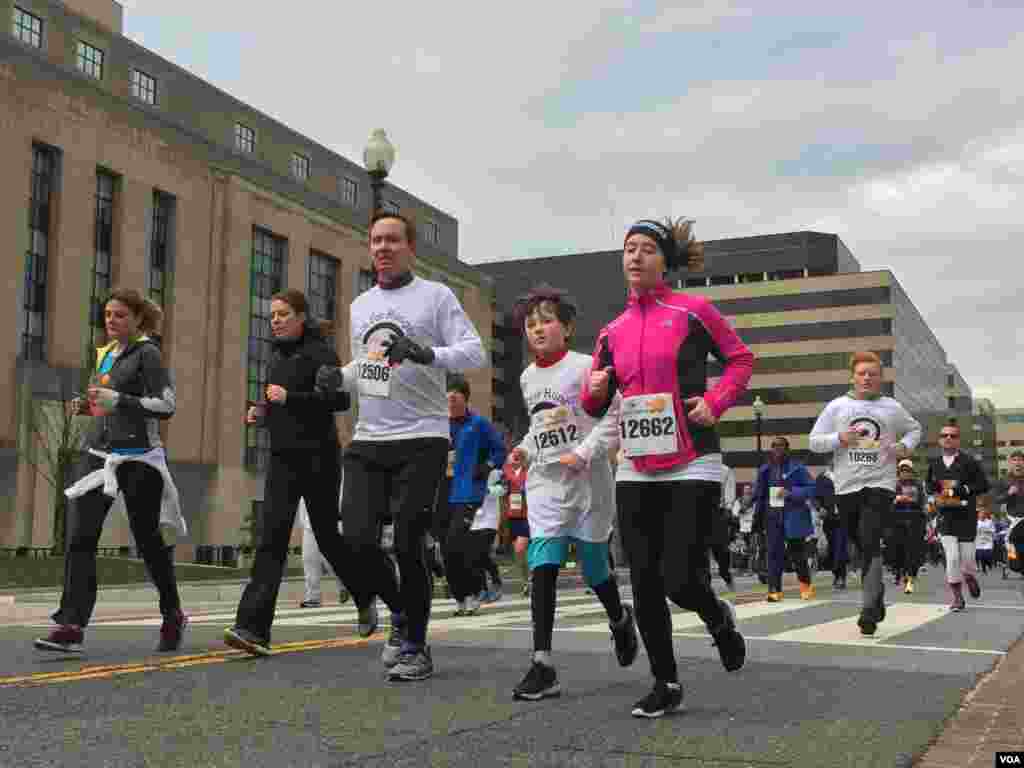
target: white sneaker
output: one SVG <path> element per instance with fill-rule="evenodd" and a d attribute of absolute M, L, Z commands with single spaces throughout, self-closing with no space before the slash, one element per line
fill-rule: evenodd
<path fill-rule="evenodd" d="M 465 608 L 464 615 L 475 615 L 478 611 L 480 607 L 480 602 L 478 597 L 472 595 L 467 597 L 464 602 Z"/>
<path fill-rule="evenodd" d="M 462 600 L 456 600 L 456 609 L 453 615 L 456 616 L 463 616 L 467 614 L 466 607 L 466 601 Z"/>

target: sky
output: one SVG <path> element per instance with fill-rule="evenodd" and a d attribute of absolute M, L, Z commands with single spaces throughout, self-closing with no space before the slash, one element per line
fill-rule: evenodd
<path fill-rule="evenodd" d="M 804 0 L 676 2 L 598 0 L 357 3 L 304 0 L 280 3 L 125 0 L 125 35 L 357 163 L 372 129 L 384 127 L 397 149 L 391 180 L 460 220 L 460 259 L 472 263 L 618 248 L 629 223 L 644 216 L 688 216 L 701 239 L 808 230 L 838 234 L 866 270 L 891 268 L 974 391 L 1001 407 L 1024 407 L 1024 208 L 1024 4 L 1020 0 L 828 3 Z"/>

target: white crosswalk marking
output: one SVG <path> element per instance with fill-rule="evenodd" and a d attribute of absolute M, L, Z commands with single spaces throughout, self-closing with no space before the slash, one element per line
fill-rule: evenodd
<path fill-rule="evenodd" d="M 877 626 L 875 635 L 871 638 L 863 638 L 864 642 L 883 642 L 949 614 L 947 606 L 909 603 L 898 603 L 887 606 L 885 620 Z M 774 640 L 787 641 L 826 643 L 845 642 L 860 638 L 860 631 L 857 622 L 858 614 L 848 617 L 771 635 Z"/>

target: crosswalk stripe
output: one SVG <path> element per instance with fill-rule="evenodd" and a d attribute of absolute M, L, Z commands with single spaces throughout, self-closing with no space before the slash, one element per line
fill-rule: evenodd
<path fill-rule="evenodd" d="M 863 639 L 868 642 L 885 641 L 931 622 L 948 614 L 948 609 L 944 606 L 909 603 L 899 603 L 886 606 L 886 619 L 877 626 L 873 640 Z M 826 643 L 841 642 L 854 638 L 859 638 L 860 631 L 857 625 L 859 612 L 852 616 L 770 635 L 773 639 L 781 641 L 796 641 Z"/>

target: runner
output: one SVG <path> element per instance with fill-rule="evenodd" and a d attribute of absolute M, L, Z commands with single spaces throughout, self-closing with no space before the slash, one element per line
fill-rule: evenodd
<path fill-rule="evenodd" d="M 977 497 L 988 492 L 989 484 L 981 465 L 974 457 L 960 450 L 960 429 L 955 418 L 950 418 L 939 433 L 941 455 L 929 461 L 926 486 L 941 514 L 939 531 L 946 561 L 947 584 L 951 597 L 950 610 L 963 611 L 966 606 L 962 588 L 965 581 L 972 598 L 977 599 L 981 596 L 980 586 L 976 578 L 975 543 L 977 532 Z"/>
<path fill-rule="evenodd" d="M 903 579 L 904 593 L 909 594 L 914 592 L 916 578 L 923 562 L 926 523 L 925 510 L 926 495 L 923 483 L 916 478 L 913 462 L 909 459 L 901 459 L 898 464 L 898 480 L 893 518 L 893 524 L 896 540 L 894 549 L 902 555 L 897 567 Z"/>
<path fill-rule="evenodd" d="M 158 424 L 174 415 L 176 406 L 173 383 L 163 363 L 159 347 L 149 335 L 156 332 L 163 310 L 132 288 L 113 290 L 103 307 L 108 344 L 97 349 L 96 366 L 87 398 L 76 398 L 70 405 L 75 414 L 95 417 L 88 440 L 92 471 L 64 492 L 75 503 L 70 506 L 67 521 L 67 550 L 64 585 L 59 608 L 52 617 L 58 626 L 45 637 L 34 640 L 36 649 L 78 654 L 83 651 L 84 629 L 88 624 L 97 598 L 97 548 L 105 519 L 118 494 L 121 493 L 137 549 L 158 592 L 162 621 L 157 651 L 164 652 L 179 649 L 187 621 L 182 611 L 175 577 L 173 540 L 164 539 L 188 532 L 180 511 L 178 492 L 169 472 Z"/>
<path fill-rule="evenodd" d="M 522 597 L 530 596 L 531 580 L 527 554 L 530 533 L 528 519 L 528 507 L 525 490 L 527 472 L 525 467 L 521 466 L 514 468 L 507 462 L 503 470 L 503 479 L 508 492 L 502 499 L 502 519 L 507 520 L 515 558 L 520 568 L 523 582 L 521 593 Z M 514 442 L 509 434 L 506 447 L 509 452 L 514 446 Z"/>
<path fill-rule="evenodd" d="M 270 440 L 270 455 L 266 473 L 261 533 L 248 582 L 239 602 L 234 626 L 224 630 L 224 643 L 257 656 L 271 656 L 271 629 L 299 500 L 304 499 L 318 547 L 330 563 L 339 579 L 353 592 L 357 606 L 364 610 L 373 601 L 369 593 L 359 593 L 348 545 L 338 532 L 338 503 L 340 480 L 340 447 L 333 413 L 350 408 L 350 397 L 344 393 L 315 391 L 315 378 L 320 366 L 338 363 L 336 352 L 324 340 L 325 329 L 307 315 L 307 300 L 301 291 L 290 289 L 271 296 L 270 323 L 274 346 L 265 389 L 266 400 L 251 403 L 245 416 L 248 424 L 266 426 Z"/>
<path fill-rule="evenodd" d="M 1014 450 L 1008 458 L 1008 474 L 1004 481 L 1001 481 L 994 495 L 994 503 L 1002 507 L 1009 519 L 1009 530 L 1007 536 L 1007 558 L 1012 552 L 1014 561 L 1024 556 L 1024 526 L 1016 523 L 1024 517 L 1024 451 Z"/>
<path fill-rule="evenodd" d="M 863 636 L 873 636 L 879 623 L 885 619 L 884 584 L 880 547 L 884 520 L 891 514 L 896 493 L 896 461 L 909 456 L 920 442 L 922 427 L 896 399 L 881 395 L 883 374 L 881 359 L 874 352 L 857 352 L 852 356 L 850 367 L 853 388 L 850 392 L 829 402 L 816 421 L 809 440 L 811 450 L 820 453 L 833 453 L 833 479 L 843 526 L 860 551 L 862 559 L 863 604 L 858 623 Z"/>
<path fill-rule="evenodd" d="M 343 369 L 325 366 L 317 377 L 322 388 L 358 392 L 358 418 L 354 438 L 345 455 L 345 485 L 343 489 L 342 516 L 346 538 L 352 541 L 357 573 L 392 609 L 392 631 L 381 657 L 392 681 L 424 680 L 433 674 L 433 662 L 426 640 L 432 589 L 425 559 L 425 534 L 431 524 L 432 507 L 447 462 L 450 434 L 445 388 L 445 374 L 485 366 L 488 360 L 479 336 L 450 288 L 440 283 L 412 276 L 416 252 L 416 228 L 411 220 L 399 214 L 381 212 L 373 218 L 370 233 L 370 248 L 379 284 L 357 297 L 350 307 L 350 326 L 355 360 Z M 399 583 L 377 540 L 378 521 L 388 513 L 389 503 L 395 527 L 394 544 L 400 575 Z"/>
<path fill-rule="evenodd" d="M 617 391 L 621 392 L 623 409 L 620 426 L 623 460 L 618 464 L 616 490 L 620 535 L 629 564 L 637 619 L 655 681 L 652 693 L 637 702 L 632 711 L 635 716 L 653 718 L 681 708 L 683 696 L 672 645 L 672 623 L 666 596 L 682 608 L 697 612 L 711 633 L 725 668 L 731 672 L 743 667 L 746 643 L 736 628 L 734 608 L 716 597 L 709 584 L 707 553 L 721 495 L 722 461 L 715 423 L 742 396 L 752 372 L 754 356 L 708 300 L 672 291 L 665 274 L 682 267 L 700 268 L 703 248 L 691 238 L 691 222 L 681 220 L 669 226 L 653 220 L 640 220 L 629 229 L 624 242 L 623 269 L 629 292 L 626 310 L 600 332 L 588 381 L 581 396 L 584 409 L 593 417 L 603 417 Z M 707 356 L 712 353 L 725 367 L 717 383 L 708 390 Z"/>
<path fill-rule="evenodd" d="M 488 493 L 488 478 L 491 471 L 504 465 L 506 457 L 504 440 L 489 420 L 469 409 L 470 385 L 461 375 L 448 376 L 447 396 L 451 441 L 447 462 L 450 491 L 448 501 L 450 507 L 449 522 L 445 545 L 446 573 L 450 589 L 457 605 L 456 615 L 473 615 L 480 608 L 480 596 L 485 590 L 484 560 L 488 557 L 497 522 L 497 498 L 491 499 Z M 486 499 L 489 499 L 487 520 L 480 522 L 491 524 L 490 539 L 486 539 L 487 531 L 476 523 Z"/>
<path fill-rule="evenodd" d="M 558 572 L 565 564 L 572 544 L 587 584 L 594 591 L 607 613 L 617 660 L 622 667 L 633 663 L 639 646 L 632 609 L 621 604 L 619 592 L 608 565 L 608 543 L 614 511 L 609 503 L 612 480 L 607 452 L 617 429 L 618 399 L 598 422 L 579 407 L 580 392 L 587 378 L 591 359 L 567 348 L 575 329 L 576 307 L 564 291 L 542 284 L 517 301 L 515 312 L 517 323 L 523 327 L 535 361 L 520 375 L 524 401 L 531 418 L 530 431 L 508 457 L 513 470 L 529 464 L 526 488 L 529 505 L 529 563 L 532 574 L 531 610 L 533 619 L 534 651 L 530 669 L 512 692 L 515 699 L 535 700 L 560 695 L 560 686 L 552 658 L 552 641 Z"/>
<path fill-rule="evenodd" d="M 712 529 L 712 555 L 717 564 L 719 576 L 725 583 L 729 591 L 735 591 L 735 584 L 731 572 L 731 557 L 732 551 L 730 547 L 733 537 L 733 517 L 732 512 L 733 506 L 736 501 L 736 479 L 734 471 L 730 467 L 723 465 L 722 494 L 719 510 L 719 514 L 715 516 Z"/>
<path fill-rule="evenodd" d="M 993 554 L 995 539 L 996 528 L 990 512 L 986 509 L 979 509 L 978 514 L 977 533 L 975 541 L 975 557 L 977 565 L 983 573 L 987 573 L 995 564 Z"/>
<path fill-rule="evenodd" d="M 832 469 L 831 468 L 818 475 L 815 481 L 815 495 L 816 501 L 823 514 L 823 531 L 829 544 L 827 557 L 834 577 L 833 584 L 833 591 L 845 591 L 847 587 L 847 569 L 849 557 L 847 532 L 837 509 Z"/>
<path fill-rule="evenodd" d="M 310 608 L 322 606 L 321 579 L 325 570 L 332 576 L 336 576 L 330 564 L 320 551 L 309 518 L 304 499 L 299 500 L 299 522 L 302 533 L 302 542 L 301 546 L 305 588 L 304 597 L 300 604 L 300 608 Z M 351 596 L 339 578 L 339 604 L 344 604 L 348 602 Z"/>

